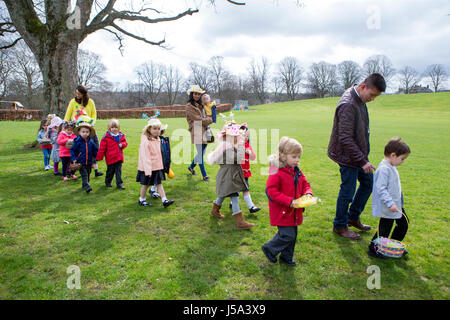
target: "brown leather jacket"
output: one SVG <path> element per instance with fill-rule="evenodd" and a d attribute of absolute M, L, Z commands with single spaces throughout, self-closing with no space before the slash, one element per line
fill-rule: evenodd
<path fill-rule="evenodd" d="M 203 114 L 203 109 L 201 105 L 196 103 L 196 106 L 194 106 L 188 102 L 186 106 L 186 117 L 191 135 L 191 140 L 192 144 L 206 144 L 207 142 L 206 138 L 204 133 L 208 125 L 212 123 L 212 117 L 208 116 L 204 117 Z"/>
<path fill-rule="evenodd" d="M 328 148 L 328 157 L 340 165 L 357 168 L 362 168 L 368 161 L 368 155 L 370 151 L 369 138 L 369 118 L 366 104 L 362 102 L 353 87 L 345 92 L 341 98 L 336 108 L 333 126 Z"/>

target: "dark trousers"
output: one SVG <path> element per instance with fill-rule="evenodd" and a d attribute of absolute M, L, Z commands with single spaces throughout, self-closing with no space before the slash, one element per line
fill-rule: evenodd
<path fill-rule="evenodd" d="M 278 231 L 276 235 L 268 242 L 263 246 L 267 247 L 268 251 L 276 257 L 279 253 L 281 258 L 287 261 L 292 261 L 297 237 L 297 226 L 278 226 Z"/>
<path fill-rule="evenodd" d="M 336 206 L 336 215 L 334 221 L 334 227 L 337 229 L 341 229 L 347 227 L 348 220 L 358 220 L 372 192 L 373 184 L 373 173 L 365 173 L 364 170 L 344 166 L 340 165 L 341 183 Z M 359 183 L 359 187 L 355 194 L 357 180 Z"/>
<path fill-rule="evenodd" d="M 70 171 L 70 157 L 60 157 L 62 164 L 62 175 L 65 176 L 69 175 L 70 174 L 74 174 L 74 172 L 72 171 Z"/>
<path fill-rule="evenodd" d="M 105 178 L 105 184 L 110 185 L 115 174 L 116 180 L 116 185 L 118 186 L 122 184 L 123 184 L 122 177 L 121 179 L 122 171 L 122 163 L 123 162 L 119 161 L 110 165 L 107 165 L 107 170 Z"/>
<path fill-rule="evenodd" d="M 85 191 L 86 190 L 90 188 L 89 181 L 90 181 L 91 165 L 82 165 L 80 169 L 80 174 L 82 178 L 82 187 Z"/>
<path fill-rule="evenodd" d="M 402 241 L 406 235 L 408 228 L 409 223 L 409 219 L 406 214 L 403 208 L 402 209 L 403 214 L 401 218 L 397 219 L 380 218 L 379 225 L 379 230 L 375 233 L 369 246 L 369 250 L 375 251 L 374 243 L 372 241 L 379 237 L 383 237 L 388 238 L 399 241 Z M 395 220 L 396 224 L 391 236 L 389 236 L 391 232 L 393 225 Z"/>

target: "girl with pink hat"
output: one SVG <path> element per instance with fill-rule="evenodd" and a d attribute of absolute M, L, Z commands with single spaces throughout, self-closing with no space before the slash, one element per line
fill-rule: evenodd
<path fill-rule="evenodd" d="M 222 131 L 218 135 L 219 146 L 211 153 L 207 156 L 209 164 L 220 164 L 220 168 L 216 176 L 216 193 L 218 198 L 214 201 L 211 215 L 220 219 L 226 218 L 219 212 L 225 197 L 231 197 L 233 216 L 236 221 L 236 227 L 239 229 L 249 229 L 255 225 L 246 221 L 239 206 L 239 192 L 244 192 L 249 190 L 248 182 L 245 179 L 241 164 L 245 154 L 245 138 L 240 129 L 240 125 L 230 121 L 225 124 Z"/>

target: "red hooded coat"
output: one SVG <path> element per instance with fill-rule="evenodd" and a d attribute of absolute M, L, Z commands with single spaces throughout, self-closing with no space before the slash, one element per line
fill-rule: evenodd
<path fill-rule="evenodd" d="M 101 161 L 105 156 L 106 164 L 109 165 L 113 164 L 119 161 L 124 162 L 123 149 L 127 147 L 128 143 L 127 142 L 124 134 L 120 132 L 119 135 L 119 144 L 115 139 L 108 131 L 103 137 L 100 143 L 100 146 L 96 158 L 97 161 Z M 119 147 L 120 142 L 122 144 L 122 148 Z"/>
<path fill-rule="evenodd" d="M 292 168 L 288 166 L 281 168 L 271 167 L 266 186 L 266 193 L 269 199 L 269 209 L 270 221 L 272 226 L 297 226 L 301 224 L 303 220 L 303 214 L 304 208 L 294 208 L 290 207 L 292 201 L 308 193 L 312 195 L 313 194 L 309 183 L 298 167 Z M 296 187 L 295 184 L 296 175 L 298 180 Z"/>

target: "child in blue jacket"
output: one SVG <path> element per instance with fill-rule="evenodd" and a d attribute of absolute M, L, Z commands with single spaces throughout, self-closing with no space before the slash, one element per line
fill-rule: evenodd
<path fill-rule="evenodd" d="M 165 181 L 165 174 L 169 174 L 170 167 L 171 163 L 171 157 L 170 142 L 169 137 L 164 137 L 163 135 L 169 126 L 166 124 L 161 127 L 160 136 L 159 136 L 161 143 L 161 149 L 163 164 L 164 179 Z M 160 197 L 159 192 L 158 194 L 156 185 L 154 185 L 150 188 L 149 192 L 151 196 L 155 199 Z"/>
<path fill-rule="evenodd" d="M 74 141 L 73 145 L 71 149 L 71 162 L 81 164 L 80 172 L 82 179 L 82 187 L 88 194 L 92 189 L 89 184 L 89 180 L 91 171 L 91 166 L 96 158 L 98 148 L 94 141 L 90 138 L 95 135 L 95 129 L 88 123 L 81 123 L 75 128 L 75 132 L 78 136 Z"/>

